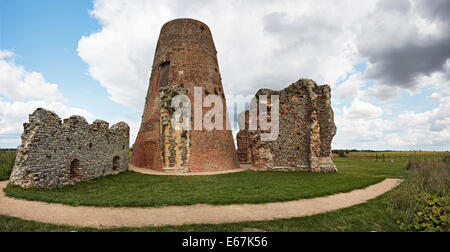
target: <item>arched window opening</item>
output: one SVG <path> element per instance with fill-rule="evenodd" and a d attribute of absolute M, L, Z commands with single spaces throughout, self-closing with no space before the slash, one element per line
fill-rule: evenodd
<path fill-rule="evenodd" d="M 119 156 L 115 156 L 113 159 L 113 171 L 119 171 L 120 167 L 120 158 Z"/>
<path fill-rule="evenodd" d="M 163 62 L 160 67 L 160 71 L 158 87 L 160 88 L 164 87 L 168 85 L 168 79 L 170 64 L 170 62 Z"/>
<path fill-rule="evenodd" d="M 76 179 L 81 178 L 82 171 L 82 167 L 81 162 L 77 159 L 75 159 L 71 162 L 70 167 L 70 174 L 69 172 L 70 179 Z"/>

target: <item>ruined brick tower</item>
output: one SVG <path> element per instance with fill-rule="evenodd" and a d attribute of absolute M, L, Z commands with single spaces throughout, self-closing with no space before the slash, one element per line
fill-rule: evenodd
<path fill-rule="evenodd" d="M 199 21 L 190 19 L 175 19 L 163 25 L 157 45 L 153 63 L 149 86 L 140 128 L 135 144 L 131 163 L 135 166 L 157 170 L 189 172 L 225 170 L 236 168 L 238 163 L 231 130 L 194 130 L 194 87 L 202 87 L 202 102 L 208 94 L 214 94 L 223 97 L 223 119 L 225 129 L 228 122 L 225 100 L 217 58 L 217 53 L 210 30 L 207 25 Z M 173 112 L 171 105 L 171 98 L 179 94 L 183 94 L 188 96 L 191 102 L 191 130 L 175 130 L 170 124 Z M 212 108 L 203 108 L 203 115 Z"/>

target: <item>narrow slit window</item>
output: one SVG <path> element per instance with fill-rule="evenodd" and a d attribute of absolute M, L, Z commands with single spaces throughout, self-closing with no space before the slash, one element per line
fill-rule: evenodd
<path fill-rule="evenodd" d="M 164 87 L 168 85 L 168 75 L 170 66 L 170 62 L 163 62 L 165 63 L 161 64 L 160 75 L 158 87 L 159 85 L 159 89 L 160 88 Z"/>

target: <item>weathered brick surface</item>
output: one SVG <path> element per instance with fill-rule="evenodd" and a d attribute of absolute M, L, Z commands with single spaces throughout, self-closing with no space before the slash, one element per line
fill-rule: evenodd
<path fill-rule="evenodd" d="M 318 86 L 314 81 L 307 79 L 301 79 L 282 91 L 275 91 L 267 89 L 262 89 L 257 92 L 256 97 L 260 95 L 267 95 L 270 107 L 270 99 L 271 95 L 279 95 L 279 99 L 280 103 L 279 108 L 279 134 L 276 141 L 265 142 L 261 141 L 260 135 L 267 132 L 261 130 L 258 123 L 258 130 L 249 130 L 249 112 L 245 111 L 245 130 L 240 130 L 237 136 L 238 154 L 240 163 L 252 163 L 257 170 L 299 170 L 322 171 L 336 171 L 336 166 L 333 164 L 331 150 L 331 141 L 336 132 L 336 127 L 334 123 L 334 115 L 330 103 L 330 87 L 326 85 Z"/>
<path fill-rule="evenodd" d="M 170 108 L 170 99 L 177 94 L 186 94 L 190 99 L 193 108 L 194 102 L 194 86 L 203 88 L 203 98 L 209 94 L 217 94 L 225 98 L 216 54 L 217 54 L 210 30 L 206 25 L 201 22 L 190 19 L 177 19 L 167 23 L 162 27 L 155 54 L 141 126 L 134 146 L 134 150 L 131 163 L 135 166 L 158 170 L 192 172 L 234 169 L 238 164 L 237 158 L 231 130 L 196 130 L 182 131 L 173 129 L 169 122 L 173 112 Z M 224 123 L 226 123 L 226 104 L 224 104 Z M 207 111 L 211 108 L 203 108 L 203 116 Z M 192 117 L 191 124 L 195 123 Z M 194 112 L 192 107 L 191 116 Z"/>
<path fill-rule="evenodd" d="M 63 121 L 53 112 L 43 109 L 38 109 L 29 116 L 29 122 L 24 124 L 24 131 L 22 135 L 22 143 L 18 149 L 14 167 L 11 174 L 10 182 L 25 188 L 54 188 L 74 184 L 82 180 L 87 180 L 102 176 L 115 174 L 128 170 L 129 153 L 129 126 L 123 122 L 119 122 L 110 128 L 107 122 L 99 120 L 94 121 L 90 126 L 82 116 L 73 116 Z"/>

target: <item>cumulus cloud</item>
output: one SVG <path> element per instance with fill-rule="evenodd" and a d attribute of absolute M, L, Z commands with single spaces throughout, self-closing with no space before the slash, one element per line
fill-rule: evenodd
<path fill-rule="evenodd" d="M 365 81 L 363 77 L 363 74 L 358 72 L 358 73 L 353 74 L 345 81 L 335 88 L 335 92 L 334 93 L 338 98 L 343 99 L 349 98 L 357 96 L 360 90 L 364 85 Z"/>
<path fill-rule="evenodd" d="M 358 99 L 353 100 L 353 101 L 349 107 L 344 106 L 343 109 L 343 113 L 344 117 L 351 119 L 377 118 L 381 116 L 383 112 L 381 108 L 371 104 L 367 102 L 362 101 Z"/>
<path fill-rule="evenodd" d="M 365 90 L 361 90 L 360 92 L 361 96 L 367 99 L 377 99 L 381 101 L 388 101 L 400 95 L 401 93 L 401 89 L 397 87 L 390 86 L 382 84 L 377 84 Z"/>
<path fill-rule="evenodd" d="M 420 83 L 416 79 L 421 76 L 429 76 L 437 72 L 443 72 L 446 62 L 450 57 L 450 18 L 448 14 L 450 10 L 448 1 L 434 0 L 429 1 L 417 0 L 400 0 L 396 1 L 386 0 L 380 0 L 373 11 L 364 20 L 358 35 L 358 49 L 362 56 L 367 58 L 370 63 L 366 74 L 368 78 L 377 80 L 379 84 L 415 90 Z"/>
<path fill-rule="evenodd" d="M 92 114 L 82 109 L 67 107 L 64 103 L 54 102 L 49 103 L 43 100 L 29 101 L 28 102 L 20 101 L 9 102 L 4 100 L 0 98 L 0 107 L 2 108 L 0 111 L 0 139 L 2 135 L 4 136 L 11 135 L 16 136 L 22 129 L 22 124 L 28 120 L 28 114 L 31 114 L 35 109 L 39 108 L 43 108 L 51 110 L 55 112 L 62 118 L 66 118 L 72 115 L 81 115 L 85 117 L 89 120 L 93 119 L 92 118 Z"/>
<path fill-rule="evenodd" d="M 421 76 L 417 78 L 417 80 L 421 85 L 426 87 L 427 86 L 431 87 L 435 90 L 444 95 L 450 95 L 450 59 L 448 59 L 441 72 L 436 72 L 428 76 L 421 75 Z"/>
<path fill-rule="evenodd" d="M 187 5 L 182 1 L 153 1 L 137 0 L 133 1 L 115 0 L 111 1 L 97 0 L 91 13 L 102 25 L 102 30 L 82 38 L 79 42 L 78 49 L 79 56 L 89 65 L 89 73 L 104 86 L 113 100 L 121 104 L 142 109 L 155 48 L 161 26 L 166 22 L 174 18 L 185 17 L 195 18 L 204 22 L 211 28 L 218 52 L 218 57 L 224 84 L 225 94 L 230 95 L 253 95 L 261 87 L 277 89 L 282 88 L 302 77 L 312 78 L 318 82 L 332 84 L 345 77 L 358 57 L 355 39 L 354 29 L 355 21 L 366 15 L 373 6 L 374 1 L 341 1 L 333 3 L 333 8 L 329 8 L 329 3 L 314 1 L 192 1 Z M 355 13 L 354 8 L 360 10 Z"/>
<path fill-rule="evenodd" d="M 350 107 L 354 106 L 355 108 L 366 107 L 366 109 L 352 110 L 345 107 L 342 113 L 337 113 L 335 120 L 338 128 L 338 133 L 333 143 L 334 148 L 348 148 L 350 147 L 362 149 L 396 149 L 400 150 L 415 149 L 425 149 L 448 150 L 450 141 L 450 99 L 434 93 L 430 98 L 437 99 L 442 102 L 437 108 L 420 113 L 412 111 L 407 111 L 400 113 L 389 120 L 384 119 L 378 116 L 379 111 L 375 106 L 354 101 Z M 373 116 L 370 115 L 372 110 Z"/>
<path fill-rule="evenodd" d="M 17 65 L 14 61 L 14 52 L 7 50 L 0 50 L 0 147 L 14 147 L 20 144 L 20 134 L 23 129 L 22 124 L 28 120 L 28 114 L 32 113 L 35 109 L 41 107 L 55 111 L 60 117 L 65 118 L 74 115 L 80 115 L 85 116 L 90 121 L 93 116 L 87 111 L 81 109 L 69 107 L 64 104 L 66 100 L 58 89 L 58 85 L 46 82 L 44 76 L 40 73 L 27 71 L 23 66 Z"/>
<path fill-rule="evenodd" d="M 14 59 L 15 54 L 11 51 L 7 50 L 0 50 L 0 94 L 5 96 L 13 100 L 19 100 L 42 99 L 48 102 L 64 102 L 65 100 L 63 96 L 59 91 L 57 85 L 52 83 L 47 83 L 45 79 L 41 73 L 27 71 L 21 66 L 15 64 Z"/>
<path fill-rule="evenodd" d="M 418 0 L 318 1 L 314 0 L 300 1 L 216 1 L 194 0 L 187 5 L 183 0 L 159 1 L 135 0 L 95 0 L 91 15 L 101 23 L 101 30 L 81 38 L 78 44 L 78 54 L 89 66 L 89 72 L 108 92 L 112 100 L 123 105 L 142 111 L 159 30 L 164 23 L 175 18 L 189 17 L 203 21 L 211 28 L 218 52 L 218 58 L 226 95 L 235 97 L 227 100 L 230 112 L 236 103 L 240 108 L 260 88 L 280 89 L 302 77 L 312 78 L 320 84 L 330 84 L 333 89 L 333 104 L 340 104 L 341 99 L 351 98 L 353 102 L 348 106 L 336 107 L 336 122 L 338 126 L 337 145 L 344 143 L 361 147 L 380 146 L 402 147 L 422 144 L 443 144 L 443 139 L 449 139 L 447 98 L 450 94 L 450 47 L 449 0 Z M 424 87 L 430 87 L 442 96 L 429 97 L 440 103 L 437 108 L 421 113 L 409 112 L 400 114 L 396 112 L 393 119 L 387 120 L 382 117 L 393 108 L 372 105 L 400 96 L 402 90 L 417 91 Z M 352 66 L 361 62 L 368 64 L 365 73 L 356 73 Z M 368 80 L 373 80 L 371 86 L 365 87 Z"/>

